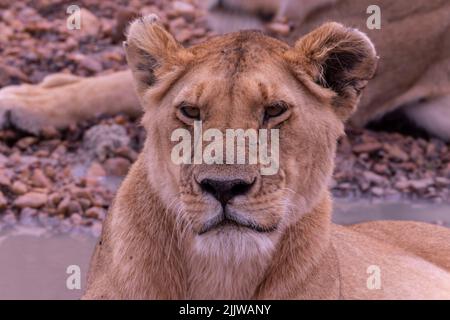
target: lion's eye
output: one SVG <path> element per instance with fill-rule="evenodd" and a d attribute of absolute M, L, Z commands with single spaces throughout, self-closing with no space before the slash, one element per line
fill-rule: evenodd
<path fill-rule="evenodd" d="M 268 119 L 277 117 L 281 115 L 288 109 L 286 104 L 282 102 L 276 102 L 278 103 L 274 103 L 266 107 L 264 117 L 265 120 L 269 120 Z"/>
<path fill-rule="evenodd" d="M 182 104 L 179 108 L 182 114 L 183 115 L 188 118 L 196 120 L 200 120 L 200 109 L 197 107 L 190 105 L 186 104 Z"/>

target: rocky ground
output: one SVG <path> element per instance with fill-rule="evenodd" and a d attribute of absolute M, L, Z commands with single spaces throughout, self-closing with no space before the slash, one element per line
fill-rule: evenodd
<path fill-rule="evenodd" d="M 118 115 L 116 117 L 99 119 L 77 125 L 63 131 L 49 128 L 36 138 L 14 130 L 0 130 L 0 229 L 18 223 L 37 223 L 62 230 L 81 229 L 98 234 L 115 190 L 142 146 L 145 133 L 137 124 L 137 120 Z M 78 1 L 90 26 L 81 30 L 67 30 L 66 25 L 66 9 L 71 3 L 67 1 L 46 0 L 11 2 L 0 0 L 0 87 L 21 83 L 39 83 L 46 75 L 56 72 L 64 72 L 87 76 L 115 71 L 126 68 L 123 52 L 120 45 L 124 26 L 130 17 L 142 13 L 156 12 L 171 32 L 184 44 L 195 43 L 212 34 L 207 28 L 201 11 L 196 9 L 193 2 L 187 1 L 140 0 L 136 1 Z M 351 198 L 373 198 L 399 201 L 410 200 L 441 202 L 450 202 L 450 145 L 435 139 L 416 138 L 395 133 L 349 129 L 346 136 L 340 141 L 335 172 L 331 187 L 335 196 Z M 289 31 L 281 25 L 277 28 L 284 33 Z"/>

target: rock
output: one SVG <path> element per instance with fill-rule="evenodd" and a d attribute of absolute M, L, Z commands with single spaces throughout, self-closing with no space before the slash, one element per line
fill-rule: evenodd
<path fill-rule="evenodd" d="M 116 124 L 110 125 L 101 124 L 92 127 L 85 132 L 83 139 L 83 148 L 91 155 L 98 158 L 100 161 L 104 161 L 107 157 L 114 153 L 112 152 L 121 147 L 125 147 L 129 145 L 130 140 L 124 127 Z"/>
<path fill-rule="evenodd" d="M 59 203 L 56 210 L 57 214 L 61 215 L 65 215 L 68 213 L 69 209 L 70 201 L 71 201 L 70 197 L 66 196 Z"/>
<path fill-rule="evenodd" d="M 435 180 L 437 186 L 440 187 L 446 188 L 450 187 L 450 179 L 449 179 L 442 177 L 436 177 Z"/>
<path fill-rule="evenodd" d="M 23 150 L 25 150 L 29 147 L 37 142 L 37 138 L 35 137 L 25 137 L 16 142 L 16 146 Z"/>
<path fill-rule="evenodd" d="M 103 70 L 103 66 L 102 65 L 99 61 L 92 57 L 88 56 L 84 56 L 80 61 L 80 66 L 81 66 L 87 70 L 92 72 L 97 73 Z"/>
<path fill-rule="evenodd" d="M 177 41 L 181 43 L 183 43 L 187 41 L 193 37 L 193 36 L 192 32 L 188 29 L 183 29 L 175 35 Z"/>
<path fill-rule="evenodd" d="M 81 215 L 77 213 L 73 213 L 70 217 L 71 222 L 75 225 L 81 225 L 82 221 L 82 217 Z"/>
<path fill-rule="evenodd" d="M 186 21 L 183 17 L 178 17 L 174 19 L 172 19 L 169 23 L 169 28 L 172 33 L 176 33 L 178 32 L 185 27 L 187 22 Z"/>
<path fill-rule="evenodd" d="M 404 191 L 410 187 L 410 185 L 409 181 L 405 180 L 399 180 L 401 181 L 397 181 L 394 185 L 394 186 L 397 190 Z"/>
<path fill-rule="evenodd" d="M 201 37 L 205 35 L 206 33 L 206 29 L 201 27 L 197 28 L 196 28 L 192 30 L 192 35 L 195 37 Z"/>
<path fill-rule="evenodd" d="M 78 199 L 81 198 L 87 199 L 90 200 L 92 195 L 92 190 L 91 190 L 87 188 L 72 188 L 70 191 L 73 196 Z"/>
<path fill-rule="evenodd" d="M 364 178 L 368 181 L 374 184 L 380 185 L 384 183 L 386 181 L 385 178 L 379 175 L 369 171 L 364 171 L 363 174 Z"/>
<path fill-rule="evenodd" d="M 131 162 L 127 159 L 120 157 L 114 157 L 116 158 L 111 158 L 106 160 L 104 164 L 104 168 L 106 172 L 108 175 L 119 176 L 125 176 L 127 173 L 131 165 Z"/>
<path fill-rule="evenodd" d="M 7 207 L 8 203 L 8 201 L 2 192 L 0 190 L 0 209 L 5 209 Z"/>
<path fill-rule="evenodd" d="M 195 17 L 196 11 L 195 7 L 192 5 L 188 3 L 180 1 L 174 1 L 172 4 L 173 9 L 176 15 L 180 15 L 186 17 L 191 18 Z"/>
<path fill-rule="evenodd" d="M 31 177 L 31 180 L 34 186 L 38 187 L 51 189 L 52 185 L 52 183 L 49 179 L 43 172 L 41 169 L 35 169 Z"/>
<path fill-rule="evenodd" d="M 386 164 L 385 164 L 378 163 L 374 165 L 373 169 L 377 174 L 384 175 L 388 175 L 390 173 L 389 168 Z"/>
<path fill-rule="evenodd" d="M 407 171 L 412 172 L 416 170 L 417 170 L 418 167 L 415 163 L 411 162 L 403 162 L 399 164 L 399 168 L 403 169 Z"/>
<path fill-rule="evenodd" d="M 136 11 L 132 9 L 124 8 L 118 8 L 118 11 L 117 11 L 115 16 L 116 24 L 112 31 L 112 38 L 115 43 L 117 43 L 125 40 L 125 36 L 126 30 L 130 23 L 135 19 L 139 17 L 139 12 Z"/>
<path fill-rule="evenodd" d="M 0 168 L 0 186 L 2 186 L 9 187 L 11 184 L 11 177 L 13 174 L 11 170 Z"/>
<path fill-rule="evenodd" d="M 51 126 L 47 126 L 43 128 L 40 133 L 41 133 L 42 137 L 46 139 L 54 139 L 59 138 L 60 135 L 58 130 L 55 127 Z"/>
<path fill-rule="evenodd" d="M 418 191 L 423 191 L 425 190 L 432 185 L 433 185 L 433 180 L 430 178 L 426 179 L 414 180 L 409 181 L 410 186 L 414 189 Z"/>
<path fill-rule="evenodd" d="M 89 168 L 86 174 L 86 184 L 89 186 L 94 186 L 98 184 L 103 181 L 106 175 L 106 173 L 102 165 L 97 162 L 93 162 Z"/>
<path fill-rule="evenodd" d="M 91 207 L 92 203 L 89 199 L 84 198 L 80 198 L 78 201 L 80 204 L 82 209 L 85 210 L 89 209 Z"/>
<path fill-rule="evenodd" d="M 52 193 L 49 197 L 48 201 L 52 206 L 56 207 L 60 203 L 63 198 L 63 196 L 61 194 L 56 192 L 57 193 Z"/>
<path fill-rule="evenodd" d="M 92 207 L 85 212 L 85 216 L 89 218 L 92 218 L 102 220 L 105 218 L 106 214 L 106 210 L 100 207 Z"/>
<path fill-rule="evenodd" d="M 399 147 L 395 145 L 385 144 L 384 147 L 384 149 L 387 153 L 389 158 L 394 160 L 403 161 L 407 161 L 410 159 L 409 158 L 408 154 L 401 149 Z"/>
<path fill-rule="evenodd" d="M 94 222 L 91 227 L 91 231 L 94 237 L 99 237 L 101 235 L 102 229 L 102 224 L 99 222 Z"/>
<path fill-rule="evenodd" d="M 28 82 L 29 80 L 27 76 L 18 68 L 17 67 L 3 64 L 2 64 L 0 60 L 0 84 L 8 82 L 6 81 L 10 78 L 21 80 L 23 82 Z"/>
<path fill-rule="evenodd" d="M 35 217 L 37 216 L 38 210 L 33 208 L 25 207 L 20 212 L 20 217 L 21 223 L 27 223 Z"/>
<path fill-rule="evenodd" d="M 371 193 L 376 196 L 380 197 L 384 195 L 384 189 L 383 189 L 379 187 L 374 187 L 372 188 L 371 189 Z"/>
<path fill-rule="evenodd" d="M 138 153 L 128 146 L 123 146 L 118 148 L 114 151 L 115 155 L 120 156 L 126 158 L 132 162 L 133 162 L 137 159 L 138 155 Z"/>
<path fill-rule="evenodd" d="M 73 200 L 69 202 L 68 207 L 68 213 L 79 213 L 83 212 L 81 205 L 77 201 Z"/>
<path fill-rule="evenodd" d="M 358 154 L 361 153 L 371 153 L 382 149 L 382 144 L 378 142 L 366 142 L 368 143 L 363 143 L 353 146 L 352 150 L 353 152 Z"/>
<path fill-rule="evenodd" d="M 291 29 L 289 25 L 284 23 L 277 22 L 273 22 L 268 24 L 267 27 L 268 30 L 278 35 L 283 36 L 287 36 L 290 32 Z"/>
<path fill-rule="evenodd" d="M 20 181 L 16 181 L 12 184 L 11 189 L 15 194 L 21 195 L 24 194 L 28 191 L 27 185 Z"/>
<path fill-rule="evenodd" d="M 82 8 L 80 12 L 81 16 L 81 32 L 86 36 L 98 36 L 101 30 L 101 21 L 92 13 L 88 10 L 84 8 Z"/>
<path fill-rule="evenodd" d="M 10 211 L 6 211 L 8 212 L 3 216 L 2 221 L 4 223 L 7 225 L 11 225 L 11 226 L 16 224 L 17 223 L 17 219 L 14 213 Z"/>
<path fill-rule="evenodd" d="M 3 150 L 1 149 L 2 145 L 0 145 L 0 167 L 4 167 L 7 162 L 8 162 L 8 158 L 4 155 L 2 154 Z"/>
<path fill-rule="evenodd" d="M 48 198 L 46 194 L 34 192 L 29 192 L 19 197 L 14 201 L 14 205 L 17 207 L 22 208 L 28 207 L 33 208 L 39 208 L 46 204 Z"/>

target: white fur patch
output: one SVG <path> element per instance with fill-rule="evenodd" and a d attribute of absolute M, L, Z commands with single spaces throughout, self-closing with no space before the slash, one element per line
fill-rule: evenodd
<path fill-rule="evenodd" d="M 255 232 L 255 231 L 239 229 L 233 226 L 227 226 L 218 230 L 212 230 L 205 234 L 195 237 L 194 248 L 195 252 L 201 256 L 206 257 L 214 257 L 224 259 L 232 259 L 238 262 L 249 258 L 261 256 L 262 257 L 271 255 L 275 247 L 275 241 L 267 234 Z"/>

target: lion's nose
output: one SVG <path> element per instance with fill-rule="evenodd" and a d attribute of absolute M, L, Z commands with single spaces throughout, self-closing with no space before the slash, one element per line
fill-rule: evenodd
<path fill-rule="evenodd" d="M 244 180 L 240 179 L 227 180 L 223 180 L 203 179 L 200 183 L 202 190 L 213 195 L 224 207 L 233 197 L 246 194 L 250 190 L 254 183 L 254 181 L 250 183 Z"/>

